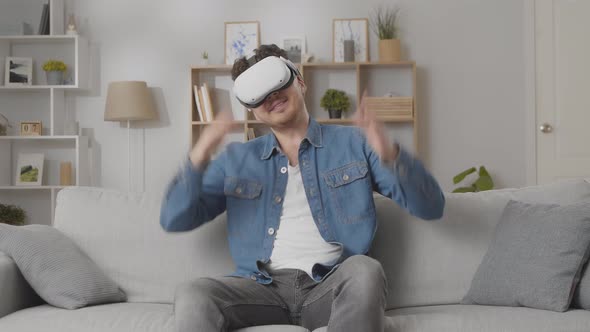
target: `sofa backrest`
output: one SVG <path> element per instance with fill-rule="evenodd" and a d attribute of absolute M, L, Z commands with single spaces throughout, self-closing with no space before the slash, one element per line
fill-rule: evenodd
<path fill-rule="evenodd" d="M 225 214 L 195 230 L 183 233 L 166 233 L 160 228 L 159 217 L 161 197 L 145 194 L 125 193 L 97 188 L 78 187 L 63 189 L 58 195 L 54 226 L 66 234 L 127 293 L 129 302 L 146 302 L 173 303 L 175 287 L 180 283 L 204 276 L 222 276 L 234 271 L 227 244 Z M 411 216 L 390 200 L 379 196 L 375 197 L 379 226 L 370 254 L 381 262 L 388 278 L 388 308 L 458 303 L 466 293 L 475 272 L 486 251 L 495 227 L 507 202 L 511 199 L 532 202 L 566 204 L 590 198 L 590 184 L 582 180 L 568 180 L 549 185 L 516 189 L 498 190 L 473 194 L 446 194 L 445 214 L 441 220 L 425 221 Z"/>
<path fill-rule="evenodd" d="M 566 204 L 586 200 L 590 201 L 590 182 L 579 180 L 566 180 L 546 185 L 514 189 L 495 190 L 477 193 L 455 194 L 445 194 L 446 202 L 443 218 L 433 221 L 425 221 L 410 215 L 390 200 L 380 196 L 375 198 L 379 225 L 370 254 L 382 263 L 388 279 L 388 309 L 417 306 L 459 303 L 468 290 L 472 279 L 487 249 L 504 208 L 510 199 L 528 202 Z"/>
<path fill-rule="evenodd" d="M 126 193 L 96 188 L 79 187 L 63 189 L 58 193 L 54 226 L 67 235 L 126 292 L 129 302 L 144 302 L 173 303 L 175 289 L 178 284 L 203 276 L 218 276 L 228 274 L 234 270 L 226 240 L 225 213 L 213 221 L 194 231 L 182 233 L 166 233 L 160 228 L 159 219 L 161 197 L 145 194 Z"/>

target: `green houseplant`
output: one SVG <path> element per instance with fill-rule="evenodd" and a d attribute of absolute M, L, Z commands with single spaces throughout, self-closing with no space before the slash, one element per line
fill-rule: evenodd
<path fill-rule="evenodd" d="M 331 119 L 337 118 L 341 118 L 342 112 L 346 112 L 350 106 L 350 101 L 348 97 L 344 91 L 333 89 L 328 89 L 324 94 L 320 102 L 320 106 L 328 111 Z"/>
<path fill-rule="evenodd" d="M 378 6 L 373 11 L 370 18 L 370 24 L 371 28 L 377 36 L 379 40 L 379 62 L 393 62 L 400 61 L 401 57 L 401 45 L 399 37 L 399 19 L 400 9 L 394 5 L 389 6 Z"/>
<path fill-rule="evenodd" d="M 493 180 L 489 173 L 484 166 L 480 166 L 478 174 L 478 178 L 470 185 L 456 188 L 452 193 L 457 193 L 476 192 L 490 190 L 494 188 Z M 476 167 L 472 167 L 456 175 L 453 179 L 453 183 L 457 184 L 464 180 L 467 176 L 477 171 Z"/>
<path fill-rule="evenodd" d="M 26 215 L 25 214 L 24 210 L 17 206 L 11 205 L 0 204 L 0 223 L 4 223 L 7 224 L 21 226 L 19 225 L 24 225 Z"/>
<path fill-rule="evenodd" d="M 42 68 L 46 72 L 47 82 L 48 85 L 61 85 L 63 81 L 63 77 L 64 73 L 67 69 L 67 67 L 65 63 L 61 61 L 57 60 L 49 60 L 44 63 Z"/>

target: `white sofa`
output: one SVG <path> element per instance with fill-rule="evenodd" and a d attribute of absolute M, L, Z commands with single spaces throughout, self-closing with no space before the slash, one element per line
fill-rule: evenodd
<path fill-rule="evenodd" d="M 103 305 L 74 310 L 59 309 L 41 303 L 22 278 L 14 262 L 0 252 L 0 332 L 45 332 L 161 332 L 174 331 L 173 305 L 175 287 L 181 283 L 198 277 L 224 275 L 234 270 L 227 248 L 224 215 L 192 232 L 170 235 L 161 230 L 159 223 L 160 198 L 147 195 L 128 194 L 103 189 L 79 187 L 62 190 L 58 195 L 55 226 L 74 240 L 128 295 L 128 303 Z M 410 216 L 389 200 L 376 196 L 379 225 L 371 255 L 381 261 L 388 278 L 387 331 L 581 331 L 590 331 L 590 311 L 572 310 L 562 313 L 523 308 L 461 305 L 459 303 L 468 290 L 472 278 L 486 250 L 496 224 L 506 203 L 511 199 L 534 202 L 568 203 L 590 198 L 590 184 L 582 180 L 569 181 L 537 187 L 501 190 L 472 194 L 448 194 L 444 217 L 438 221 L 424 221 Z M 248 328 L 241 331 L 307 331 L 299 327 L 269 326 Z"/>

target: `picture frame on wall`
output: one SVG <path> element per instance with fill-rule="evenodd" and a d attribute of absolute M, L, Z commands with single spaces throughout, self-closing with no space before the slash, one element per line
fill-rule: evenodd
<path fill-rule="evenodd" d="M 42 134 L 42 122 L 40 121 L 35 121 L 31 122 L 21 122 L 20 125 L 20 136 L 41 136 Z"/>
<path fill-rule="evenodd" d="M 305 36 L 286 36 L 281 38 L 281 42 L 280 47 L 285 50 L 290 61 L 294 63 L 302 63 L 303 55 L 307 53 Z"/>
<path fill-rule="evenodd" d="M 17 163 L 16 174 L 16 178 L 15 182 L 17 186 L 41 186 L 43 177 L 44 154 L 40 153 L 19 153 Z"/>
<path fill-rule="evenodd" d="M 225 53 L 224 51 L 225 64 L 233 65 L 235 60 L 248 55 L 260 46 L 260 25 L 258 21 L 245 21 L 243 22 L 225 22 Z"/>
<path fill-rule="evenodd" d="M 358 62 L 369 62 L 369 43 L 368 18 L 353 18 L 351 19 L 333 19 L 333 62 L 340 62 L 351 61 Z M 352 55 L 349 54 L 352 50 Z"/>
<path fill-rule="evenodd" d="M 32 75 L 33 67 L 32 58 L 16 57 L 5 57 L 5 86 L 28 86 L 32 85 Z"/>

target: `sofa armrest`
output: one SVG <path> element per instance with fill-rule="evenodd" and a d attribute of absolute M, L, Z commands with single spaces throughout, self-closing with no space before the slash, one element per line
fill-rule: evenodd
<path fill-rule="evenodd" d="M 22 309 L 41 304 L 42 300 L 38 297 L 34 291 L 29 285 L 20 272 L 15 262 L 8 256 L 0 251 L 0 318 L 7 315 Z"/>

